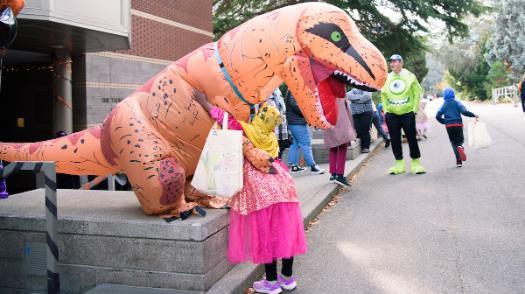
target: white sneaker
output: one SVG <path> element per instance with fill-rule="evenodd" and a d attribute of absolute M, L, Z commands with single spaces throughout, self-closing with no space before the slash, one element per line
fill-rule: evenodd
<path fill-rule="evenodd" d="M 289 278 L 285 278 L 283 275 L 279 274 L 277 279 L 279 284 L 281 288 L 285 290 L 290 291 L 294 290 L 297 286 L 297 284 L 293 276 Z"/>
<path fill-rule="evenodd" d="M 265 279 L 262 280 L 258 281 L 257 281 L 253 283 L 253 289 L 254 289 L 256 293 L 273 294 L 278 294 L 282 292 L 282 291 L 281 287 L 277 281 L 271 282 L 270 282 Z"/>
<path fill-rule="evenodd" d="M 325 172 L 325 170 L 321 168 L 317 165 L 313 165 L 312 167 L 311 165 L 311 173 L 314 174 L 324 174 Z"/>

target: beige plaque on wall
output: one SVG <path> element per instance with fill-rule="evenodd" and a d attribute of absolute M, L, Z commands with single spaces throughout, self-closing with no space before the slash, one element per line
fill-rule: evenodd
<path fill-rule="evenodd" d="M 17 127 L 21 128 L 25 127 L 25 119 L 23 118 L 17 118 Z"/>

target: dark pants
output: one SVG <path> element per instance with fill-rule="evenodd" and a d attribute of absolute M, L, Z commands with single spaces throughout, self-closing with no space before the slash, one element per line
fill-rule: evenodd
<path fill-rule="evenodd" d="M 282 155 L 285 150 L 290 147 L 291 143 L 291 140 L 278 140 L 279 149 L 278 158 L 281 159 L 282 159 Z M 288 135 L 291 136 L 291 134 Z"/>
<path fill-rule="evenodd" d="M 387 141 L 389 140 L 389 136 L 386 134 L 381 126 L 379 116 L 376 111 L 375 113 L 374 111 L 372 118 L 372 122 L 378 133 L 383 139 L 383 140 Z"/>
<path fill-rule="evenodd" d="M 464 140 L 463 127 L 461 126 L 451 126 L 453 127 L 448 127 L 446 128 L 449 138 L 451 144 L 456 158 L 456 160 L 460 160 L 460 156 L 457 149 L 458 146 L 462 146 L 464 144 Z"/>
<path fill-rule="evenodd" d="M 522 106 L 523 112 L 525 112 L 525 96 L 523 95 L 521 96 Z M 523 90 L 524 92 L 525 90 L 525 89 Z"/>
<path fill-rule="evenodd" d="M 401 130 L 403 130 L 407 138 L 409 146 L 410 152 L 410 157 L 415 160 L 421 156 L 416 136 L 417 132 L 416 129 L 415 114 L 412 112 L 410 112 L 402 115 L 398 115 L 390 113 L 386 113 L 386 123 L 389 130 L 390 137 L 392 148 L 392 150 L 396 160 L 400 160 L 403 159 L 402 145 L 401 134 Z"/>
<path fill-rule="evenodd" d="M 373 112 L 366 112 L 358 114 L 354 114 L 353 117 L 354 126 L 357 134 L 357 138 L 361 139 L 361 145 L 362 149 L 369 149 L 371 141 L 370 130 L 372 119 Z"/>
<path fill-rule="evenodd" d="M 273 263 L 265 264 L 265 268 L 266 280 L 271 281 L 276 281 L 277 279 L 277 263 L 274 259 Z M 282 261 L 282 272 L 281 270 L 282 275 L 283 275 L 287 277 L 291 277 L 292 275 L 293 257 L 292 257 L 288 259 L 283 258 Z"/>
<path fill-rule="evenodd" d="M 330 148 L 329 151 L 329 166 L 330 174 L 344 175 L 347 147 L 348 149 L 348 144 L 343 144 L 336 147 Z"/>

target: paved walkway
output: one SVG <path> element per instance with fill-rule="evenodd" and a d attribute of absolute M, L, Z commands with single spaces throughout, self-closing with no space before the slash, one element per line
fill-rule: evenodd
<path fill-rule="evenodd" d="M 525 161 L 525 116 L 519 110 L 508 105 L 468 105 L 488 124 L 494 143 L 490 148 L 479 150 L 465 149 L 469 157 L 463 168 L 457 168 L 444 128 L 434 121 L 430 138 L 420 144 L 423 156 L 422 162 L 429 172 L 424 175 L 387 175 L 386 170 L 394 161 L 390 151 L 381 151 L 360 173 L 350 191 L 343 193 L 340 203 L 324 214 L 308 234 L 309 252 L 298 258 L 294 270 L 298 277 L 299 287 L 295 293 L 525 293 Z M 434 114 L 440 100 L 430 104 L 429 114 Z M 408 154 L 406 143 L 403 150 Z"/>

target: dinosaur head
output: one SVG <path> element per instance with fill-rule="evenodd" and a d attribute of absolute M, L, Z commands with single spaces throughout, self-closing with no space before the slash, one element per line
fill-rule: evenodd
<path fill-rule="evenodd" d="M 334 125 L 337 119 L 337 110 L 335 104 L 335 95 L 341 97 L 341 93 L 345 93 L 345 85 L 368 91 L 377 91 L 382 87 L 386 79 L 387 73 L 386 61 L 380 51 L 360 34 L 355 24 L 344 11 L 332 5 L 317 3 L 310 9 L 305 9 L 299 18 L 296 30 L 296 40 L 299 44 L 300 48 L 288 56 L 284 66 L 284 79 L 295 98 L 309 124 L 322 128 L 326 128 Z M 319 88 L 331 87 L 333 91 L 319 91 Z"/>
<path fill-rule="evenodd" d="M 335 124 L 337 119 L 336 97 L 344 97 L 346 84 L 368 91 L 378 91 L 384 84 L 387 74 L 386 61 L 378 49 L 362 36 L 347 13 L 333 5 L 315 2 L 311 2 L 284 7 L 257 17 L 230 31 L 219 39 L 218 47 L 225 69 L 246 101 L 253 104 L 259 104 L 267 100 L 271 93 L 284 81 L 294 96 L 302 112 L 309 124 L 321 128 L 328 128 Z M 248 117 L 248 108 L 246 103 L 230 93 L 227 105 L 221 105 L 237 118 L 243 119 Z"/>

